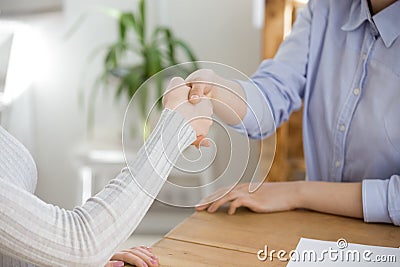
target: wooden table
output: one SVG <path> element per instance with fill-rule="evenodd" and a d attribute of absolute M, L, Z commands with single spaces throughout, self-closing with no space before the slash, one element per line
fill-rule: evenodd
<path fill-rule="evenodd" d="M 209 214 L 205 212 L 197 212 L 184 221 L 153 246 L 153 250 L 160 259 L 160 266 L 269 266 L 286 266 L 287 262 L 282 262 L 278 260 L 262 262 L 257 259 L 256 253 L 266 245 L 268 245 L 269 250 L 273 249 L 277 251 L 281 249 L 288 251 L 296 248 L 298 241 L 302 237 L 332 241 L 336 241 L 340 238 L 345 238 L 348 242 L 381 246 L 400 247 L 400 228 L 395 226 L 382 224 L 367 224 L 360 220 L 300 210 L 295 211 L 267 214 L 256 214 L 241 208 L 235 216 L 226 215 L 226 210 L 220 211 L 215 214 Z"/>

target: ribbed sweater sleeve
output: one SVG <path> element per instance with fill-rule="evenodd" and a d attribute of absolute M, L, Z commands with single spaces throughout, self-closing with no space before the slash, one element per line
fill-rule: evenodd
<path fill-rule="evenodd" d="M 83 205 L 72 210 L 66 210 L 42 201 L 37 197 L 4 179 L 0 179 L 0 249 L 1 253 L 41 266 L 103 266 L 113 253 L 119 244 L 125 241 L 137 226 L 147 211 L 165 181 L 182 150 L 189 146 L 197 138 L 192 128 L 182 116 L 174 111 L 164 110 L 157 126 L 144 145 L 139 151 L 135 160 L 129 163 L 130 169 L 126 168 L 100 192 L 89 200 Z"/>

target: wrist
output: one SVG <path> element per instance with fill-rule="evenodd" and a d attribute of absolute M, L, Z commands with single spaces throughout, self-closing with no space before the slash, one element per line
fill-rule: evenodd
<path fill-rule="evenodd" d="M 224 84 L 224 79 L 218 75 L 214 72 L 213 72 L 212 76 L 213 74 L 212 80 L 214 84 L 215 85 L 212 85 L 208 95 L 209 98 L 212 99 L 220 100 L 221 91 L 220 93 L 221 88 Z"/>
<path fill-rule="evenodd" d="M 307 209 L 307 191 L 309 187 L 308 186 L 308 182 L 304 181 L 297 181 L 293 183 L 295 188 L 294 197 L 295 202 L 294 206 L 295 209 L 302 208 Z"/>

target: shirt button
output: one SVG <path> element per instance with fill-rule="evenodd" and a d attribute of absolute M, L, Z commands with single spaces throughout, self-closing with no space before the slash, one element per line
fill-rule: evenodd
<path fill-rule="evenodd" d="M 336 161 L 335 164 L 336 167 L 339 167 L 340 165 L 340 161 Z"/>
<path fill-rule="evenodd" d="M 341 124 L 343 125 L 340 125 L 339 130 L 342 132 L 344 132 L 346 129 L 345 125 Z"/>
<path fill-rule="evenodd" d="M 353 92 L 354 94 L 355 95 L 359 95 L 360 94 L 360 90 L 361 89 L 357 88 L 356 89 L 355 88 Z"/>
<path fill-rule="evenodd" d="M 367 59 L 367 54 L 365 53 L 362 54 L 362 59 L 365 60 Z"/>

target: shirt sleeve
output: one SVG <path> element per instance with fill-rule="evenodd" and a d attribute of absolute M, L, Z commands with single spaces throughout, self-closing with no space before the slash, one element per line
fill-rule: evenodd
<path fill-rule="evenodd" d="M 245 92 L 247 105 L 247 110 L 245 115 L 241 123 L 236 125 L 229 125 L 235 130 L 254 139 L 261 139 L 275 132 L 275 125 L 273 116 L 270 107 L 269 102 L 265 95 L 253 82 L 249 82 L 241 81 L 237 80 Z"/>
<path fill-rule="evenodd" d="M 363 180 L 362 187 L 363 208 L 364 222 L 371 222 L 392 223 L 396 225 L 400 226 L 400 175 L 393 175 L 390 179 L 382 180 L 377 179 L 371 180 Z"/>
<path fill-rule="evenodd" d="M 90 199 L 83 205 L 72 210 L 66 210 L 44 202 L 28 192 L 0 178 L 0 253 L 41 266 L 103 266 L 113 253 L 119 244 L 125 241 L 137 226 L 145 214 L 161 188 L 182 150 L 189 146 L 197 138 L 192 128 L 180 114 L 169 110 L 164 110 L 157 126 L 144 145 L 139 151 L 136 159 L 126 168 L 99 193 Z"/>
<path fill-rule="evenodd" d="M 251 138 L 265 138 L 274 132 L 276 127 L 278 127 L 289 118 L 290 114 L 301 107 L 306 81 L 306 74 L 310 44 L 310 37 L 313 5 L 314 1 L 309 1 L 308 5 L 298 16 L 290 34 L 281 45 L 276 55 L 273 59 L 264 60 L 259 67 L 255 74 L 251 77 L 251 81 L 243 81 L 239 82 L 244 90 L 247 98 L 248 109 L 242 124 L 231 126 L 235 129 L 246 134 Z"/>

